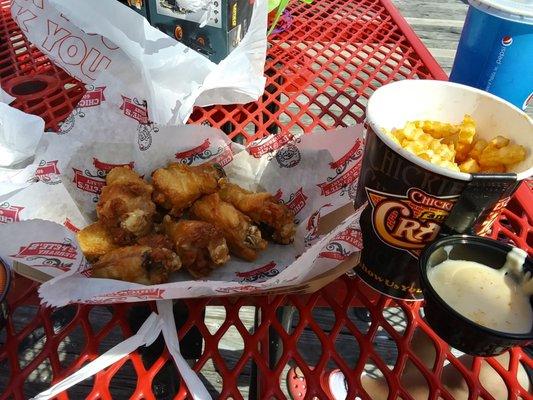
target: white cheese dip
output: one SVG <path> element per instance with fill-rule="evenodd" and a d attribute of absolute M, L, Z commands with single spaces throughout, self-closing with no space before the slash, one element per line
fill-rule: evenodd
<path fill-rule="evenodd" d="M 530 302 L 530 297 L 533 293 L 533 286 L 530 274 L 523 274 L 521 269 L 528 254 L 515 248 L 508 253 L 506 263 L 501 269 L 497 270 L 476 262 L 461 260 L 447 260 L 428 270 L 428 279 L 435 291 L 449 306 L 462 315 L 480 325 L 502 332 L 521 334 L 530 332 L 533 325 L 533 312 Z"/>

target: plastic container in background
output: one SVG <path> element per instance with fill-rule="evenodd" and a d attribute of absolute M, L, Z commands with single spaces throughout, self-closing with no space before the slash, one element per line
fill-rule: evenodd
<path fill-rule="evenodd" d="M 533 0 L 469 0 L 470 5 L 463 29 L 454 63 L 450 77 L 450 81 L 464 84 L 485 90 L 507 100 L 523 110 L 533 98 Z"/>

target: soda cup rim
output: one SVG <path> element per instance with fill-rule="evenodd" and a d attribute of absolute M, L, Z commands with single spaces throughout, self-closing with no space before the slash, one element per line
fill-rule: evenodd
<path fill-rule="evenodd" d="M 513 0 L 468 0 L 470 5 L 490 14 L 518 22 L 533 23 L 533 3 L 526 4 L 524 3 L 520 4 Z"/>
<path fill-rule="evenodd" d="M 373 130 L 376 134 L 387 146 L 400 155 L 415 164 L 434 173 L 458 180 L 465 181 L 472 181 L 472 174 L 456 171 L 433 164 L 415 155 L 404 149 L 397 143 L 391 139 L 389 135 L 385 133 L 384 127 L 377 125 L 375 115 L 376 109 L 375 102 L 380 93 L 393 85 L 397 86 L 404 85 L 409 85 L 413 86 L 422 85 L 440 85 L 459 88 L 459 89 L 475 93 L 511 108 L 516 113 L 527 120 L 533 129 L 533 120 L 524 112 L 511 103 L 499 97 L 485 91 L 465 85 L 447 81 L 429 80 L 408 79 L 389 83 L 377 89 L 369 99 L 367 107 L 366 122 Z M 519 181 L 529 178 L 533 175 L 533 166 L 521 172 L 516 174 Z M 411 89 L 416 91 L 416 88 Z M 528 150 L 533 152 L 533 149 Z"/>

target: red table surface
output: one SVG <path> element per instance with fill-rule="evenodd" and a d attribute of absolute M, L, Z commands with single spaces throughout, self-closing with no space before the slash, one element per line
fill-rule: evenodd
<path fill-rule="evenodd" d="M 503 379 L 509 389 L 509 399 L 532 398 L 517 382 L 516 371 L 519 362 L 533 368 L 533 361 L 520 349 L 512 349 L 510 365 L 503 367 L 494 359 L 475 358 L 471 368 L 465 368 L 452 354 L 448 346 L 433 333 L 420 316 L 420 303 L 399 302 L 374 293 L 357 279 L 345 276 L 314 294 L 185 300 L 190 316 L 178 331 L 180 339 L 193 328 L 198 328 L 204 340 L 203 352 L 193 368 L 199 372 L 210 359 L 222 379 L 220 398 L 242 398 L 236 382 L 250 360 L 257 366 L 259 398 L 286 398 L 279 384 L 285 366 L 289 363 L 300 367 L 306 377 L 308 397 L 327 398 L 319 382 L 332 364 L 344 372 L 348 382 L 348 398 L 369 398 L 361 384 L 361 372 L 369 361 L 382 372 L 389 385 L 389 398 L 411 399 L 399 380 L 406 362 L 411 361 L 427 380 L 431 399 L 453 399 L 441 384 L 440 377 L 444 363 L 448 360 L 462 375 L 470 390 L 470 399 L 494 399 L 480 384 L 478 374 L 481 364 L 487 362 Z M 191 119 L 192 123 L 205 123 L 224 129 L 232 139 L 245 142 L 273 133 L 307 133 L 313 130 L 349 126 L 363 121 L 367 99 L 377 87 L 394 80 L 410 78 L 447 79 L 445 74 L 389 0 L 319 0 L 311 6 L 293 2 L 290 9 L 295 20 L 290 30 L 271 37 L 266 65 L 267 85 L 264 96 L 258 102 L 237 106 L 196 109 Z M 10 374 L 7 386 L 0 395 L 0 399 L 24 399 L 25 381 L 44 362 L 49 362 L 56 383 L 98 356 L 98 349 L 110 331 L 118 327 L 126 338 L 132 333 L 124 315 L 132 305 L 112 305 L 113 317 L 94 330 L 90 312 L 98 306 L 75 306 L 75 317 L 57 332 L 53 325 L 55 310 L 39 306 L 33 320 L 22 327 L 17 321 L 17 307 L 36 303 L 36 285 L 17 276 L 9 297 L 10 316 L 4 332 L 0 332 L 0 368 Z M 29 83 L 30 93 L 33 80 L 46 80 L 49 84 L 44 92 L 17 96 L 13 106 L 44 117 L 48 129 L 55 130 L 84 94 L 83 86 L 53 64 L 26 40 L 9 14 L 10 1 L 0 0 L 0 81 L 4 90 L 20 92 L 20 82 Z M 137 385 L 131 399 L 153 399 L 152 381 L 170 357 L 166 351 L 150 366 L 145 366 L 138 351 L 133 353 L 97 375 L 87 399 L 111 399 L 112 378 L 130 361 L 137 376 Z M 523 184 L 494 227 L 493 236 L 513 242 L 532 253 L 532 229 L 531 188 Z M 415 329 L 420 329 L 434 342 L 438 361 L 430 371 L 409 347 Z M 230 366 L 221 354 L 219 342 L 231 327 L 241 335 L 245 347 L 237 363 Z M 58 357 L 58 345 L 76 329 L 85 336 L 85 346 L 66 366 Z M 298 342 L 306 328 L 315 334 L 321 345 L 319 361 L 310 369 L 299 350 Z M 396 345 L 398 357 L 394 368 L 390 369 L 376 350 L 374 344 L 378 330 L 385 330 Z M 22 361 L 19 346 L 35 329 L 44 329 L 45 341 L 40 352 L 31 359 Z M 222 305 L 225 309 L 225 321 L 214 333 L 209 331 L 201 315 L 206 305 Z M 352 364 L 335 348 L 339 332 L 349 333 L 359 350 L 358 360 Z M 294 305 L 299 315 L 297 323 L 288 334 L 276 318 L 276 310 L 286 305 Z M 387 307 L 400 307 L 407 321 L 404 331 L 397 331 L 385 318 L 382 311 Z M 260 317 L 254 330 L 249 332 L 238 314 L 244 305 L 256 305 Z M 371 321 L 367 331 L 360 330 L 349 315 L 355 305 L 369 310 Z M 280 337 L 283 349 L 275 367 L 269 367 L 269 338 L 274 330 Z M 333 326 L 323 327 L 314 317 L 317 307 L 327 307 L 334 316 Z M 187 388 L 182 384 L 177 399 L 188 398 Z M 67 392 L 57 398 L 68 399 Z"/>

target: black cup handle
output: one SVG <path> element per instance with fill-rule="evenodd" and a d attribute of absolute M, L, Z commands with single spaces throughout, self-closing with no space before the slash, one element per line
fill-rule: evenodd
<path fill-rule="evenodd" d="M 446 236 L 454 234 L 474 234 L 474 228 L 477 223 L 483 221 L 487 217 L 499 200 L 509 196 L 514 192 L 520 183 L 517 179 L 516 174 L 472 174 L 472 180 L 468 182 L 466 186 L 444 223 L 440 232 L 440 236 Z"/>

